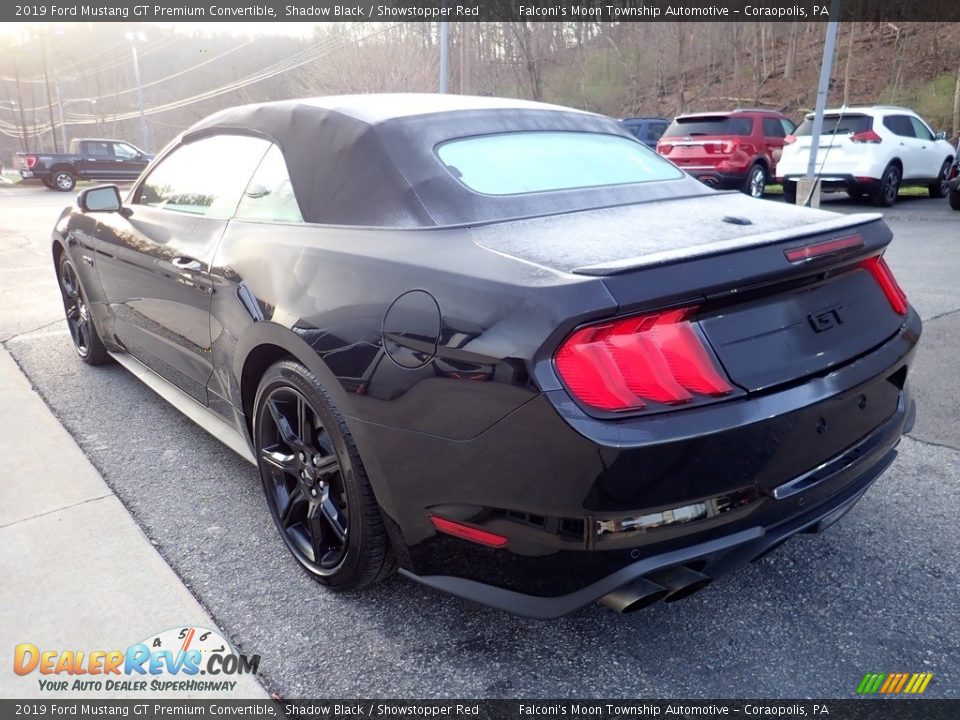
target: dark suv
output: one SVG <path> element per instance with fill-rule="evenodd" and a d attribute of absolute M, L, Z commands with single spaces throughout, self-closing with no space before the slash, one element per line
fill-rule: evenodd
<path fill-rule="evenodd" d="M 638 140 L 652 149 L 656 148 L 657 143 L 670 124 L 670 120 L 664 118 L 654 117 L 632 117 L 625 118 L 620 121 Z"/>
<path fill-rule="evenodd" d="M 795 128 L 794 123 L 778 112 L 768 110 L 739 109 L 729 112 L 690 114 L 677 117 L 664 133 L 657 145 L 657 151 L 687 172 L 708 185 L 720 188 L 736 188 L 754 197 L 762 197 L 768 178 L 772 175 L 784 144 L 784 140 Z"/>

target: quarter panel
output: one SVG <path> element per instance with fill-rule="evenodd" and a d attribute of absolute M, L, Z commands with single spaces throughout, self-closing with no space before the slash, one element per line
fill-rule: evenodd
<path fill-rule="evenodd" d="M 236 407 L 243 407 L 238 392 L 238 344 L 256 323 L 267 322 L 286 328 L 317 354 L 336 380 L 344 414 L 371 422 L 457 439 L 474 437 L 538 392 L 530 376 L 530 362 L 543 340 L 561 323 L 592 309 L 616 307 L 600 282 L 560 274 L 491 253 L 474 244 L 464 230 L 390 231 L 232 221 L 218 250 L 211 276 L 215 286 L 212 311 L 215 383 Z M 438 342 L 435 357 L 420 368 L 402 368 L 384 352 L 382 338 L 384 315 L 396 299 L 412 290 L 424 290 L 435 299 L 441 314 L 440 337 L 423 339 L 401 333 L 391 336 L 399 342 Z"/>

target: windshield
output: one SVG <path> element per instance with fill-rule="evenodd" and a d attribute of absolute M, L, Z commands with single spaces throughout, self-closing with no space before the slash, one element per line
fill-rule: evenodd
<path fill-rule="evenodd" d="M 475 192 L 493 195 L 507 195 L 679 179 L 683 172 L 637 141 L 622 136 L 583 132 L 534 131 L 486 135 L 450 140 L 436 147 L 436 153 L 445 168 L 467 187 Z"/>
<path fill-rule="evenodd" d="M 872 128 L 872 118 L 866 115 L 858 114 L 841 115 L 837 114 L 824 114 L 821 135 L 845 135 L 864 132 Z M 812 135 L 813 117 L 808 117 L 797 127 L 793 134 L 798 137 L 803 136 L 808 136 Z"/>
<path fill-rule="evenodd" d="M 748 136 L 752 134 L 753 120 L 747 117 L 711 116 L 698 116 L 686 118 L 681 117 L 674 120 L 664 134 L 663 137 L 724 136 Z"/>

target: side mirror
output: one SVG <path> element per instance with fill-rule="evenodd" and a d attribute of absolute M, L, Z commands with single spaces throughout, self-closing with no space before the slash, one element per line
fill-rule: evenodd
<path fill-rule="evenodd" d="M 945 140 L 947 137 L 946 131 L 940 131 L 935 134 L 935 139 L 938 140 Z"/>
<path fill-rule="evenodd" d="M 114 185 L 107 185 L 85 189 L 78 195 L 78 204 L 82 212 L 86 213 L 95 212 L 120 212 L 122 208 L 122 203 L 118 186 Z"/>

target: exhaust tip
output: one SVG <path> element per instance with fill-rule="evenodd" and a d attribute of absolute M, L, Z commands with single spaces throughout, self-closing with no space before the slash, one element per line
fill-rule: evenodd
<path fill-rule="evenodd" d="M 648 607 L 658 602 L 668 595 L 669 590 L 646 579 L 641 578 L 625 585 L 600 598 L 599 602 L 621 614 L 630 614 Z"/>
<path fill-rule="evenodd" d="M 669 593 L 663 600 L 664 603 L 672 603 L 683 599 L 705 588 L 711 584 L 711 578 L 705 577 L 684 587 Z"/>
<path fill-rule="evenodd" d="M 683 599 L 705 588 L 712 582 L 711 578 L 684 566 L 677 566 L 652 573 L 648 579 L 668 589 L 668 593 L 663 599 L 663 603 L 672 603 Z"/>

